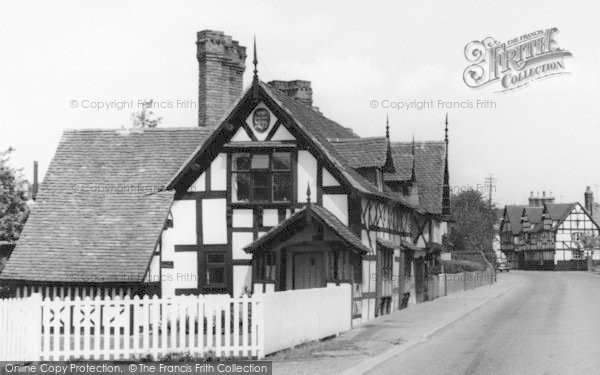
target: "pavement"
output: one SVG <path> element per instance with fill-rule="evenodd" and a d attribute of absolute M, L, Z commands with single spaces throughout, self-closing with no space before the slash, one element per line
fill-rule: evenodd
<path fill-rule="evenodd" d="M 598 322 L 600 315 L 600 277 L 588 272 L 519 271 L 514 274 L 521 276 L 522 282 L 518 287 L 485 305 L 449 327 L 434 335 L 430 339 L 403 352 L 371 369 L 367 374 L 398 374 L 401 367 L 401 374 L 498 374 L 600 374 L 600 326 Z"/>
<path fill-rule="evenodd" d="M 428 302 L 410 306 L 405 309 L 369 321 L 332 339 L 310 343 L 274 355 L 265 359 L 273 361 L 273 373 L 291 375 L 318 374 L 362 374 L 397 357 L 402 353 L 429 340 L 433 336 L 449 328 L 487 304 L 503 295 L 523 282 L 523 274 L 514 272 L 498 274 L 498 280 L 495 284 L 453 294 Z"/>

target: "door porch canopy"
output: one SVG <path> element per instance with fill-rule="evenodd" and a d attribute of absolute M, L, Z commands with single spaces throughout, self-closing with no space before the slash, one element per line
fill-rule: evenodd
<path fill-rule="evenodd" d="M 320 274 L 324 282 L 349 282 L 360 281 L 362 257 L 371 251 L 354 233 L 334 215 L 323 207 L 309 203 L 305 208 L 301 209 L 275 227 L 258 239 L 244 248 L 245 252 L 253 254 L 253 283 L 275 283 L 275 290 L 283 290 L 294 289 L 298 287 L 295 283 L 299 269 L 294 260 L 298 254 L 319 254 Z M 306 273 L 315 273 L 311 271 L 302 270 Z"/>

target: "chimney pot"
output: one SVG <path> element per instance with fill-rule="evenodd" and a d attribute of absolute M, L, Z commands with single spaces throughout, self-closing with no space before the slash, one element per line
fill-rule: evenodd
<path fill-rule="evenodd" d="M 280 91 L 302 103 L 310 107 L 312 107 L 313 102 L 312 97 L 312 90 L 310 81 L 299 80 L 287 81 L 278 80 L 275 80 L 268 82 L 270 86 Z"/>
<path fill-rule="evenodd" d="M 594 202 L 593 193 L 588 185 L 584 194 L 584 205 L 586 209 L 590 214 L 591 215 L 593 215 L 594 206 Z"/>

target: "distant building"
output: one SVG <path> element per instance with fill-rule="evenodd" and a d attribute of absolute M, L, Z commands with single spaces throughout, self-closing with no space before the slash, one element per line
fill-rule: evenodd
<path fill-rule="evenodd" d="M 582 248 L 581 239 L 584 234 L 597 236 L 600 232 L 600 228 L 592 216 L 593 208 L 593 195 L 589 187 L 585 194 L 586 208 L 578 202 L 572 203 L 554 203 L 554 198 L 545 194 L 535 197 L 531 194 L 528 206 L 518 205 L 509 205 L 505 206 L 500 228 L 501 250 L 515 268 L 530 269 L 565 270 L 581 270 L 587 268 L 586 258 L 590 256 L 595 260 L 600 260 L 600 249 L 587 250 Z"/>

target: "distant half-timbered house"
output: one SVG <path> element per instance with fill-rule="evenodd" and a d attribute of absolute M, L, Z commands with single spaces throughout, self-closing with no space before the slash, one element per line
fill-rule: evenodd
<path fill-rule="evenodd" d="M 593 236 L 598 236 L 600 228 L 585 208 L 579 203 L 544 203 L 542 207 L 507 205 L 504 210 L 502 223 L 500 228 L 501 248 L 514 267 L 525 269 L 568 270 L 587 270 L 587 258 L 590 257 L 594 260 L 600 260 L 600 249 L 585 249 L 581 240 L 584 235 Z"/>
<path fill-rule="evenodd" d="M 199 127 L 126 130 L 74 130 L 65 132 L 43 182 L 35 206 L 21 238 L 0 279 L 22 293 L 40 288 L 45 295 L 154 292 L 166 297 L 184 294 L 226 293 L 236 296 L 260 289 L 276 291 L 323 287 L 330 283 L 352 283 L 353 318 L 358 322 L 404 307 L 407 303 L 423 301 L 427 286 L 426 277 L 435 264 L 450 213 L 447 118 L 445 140 L 437 142 L 393 142 L 388 129 L 384 138 L 361 138 L 351 130 L 325 117 L 313 106 L 310 81 L 260 81 L 255 66 L 252 85 L 242 92 L 245 48 L 219 31 L 198 32 L 198 59 L 200 66 Z"/>

